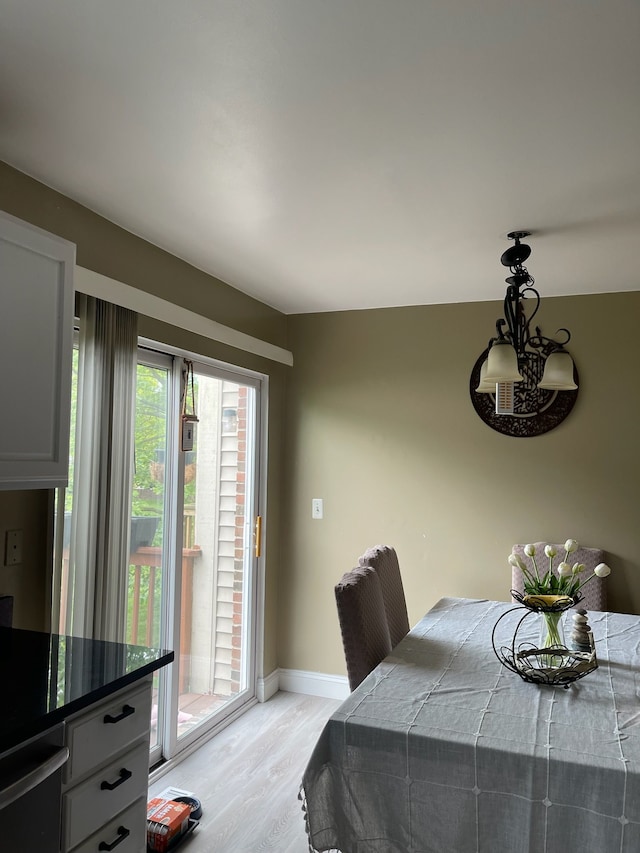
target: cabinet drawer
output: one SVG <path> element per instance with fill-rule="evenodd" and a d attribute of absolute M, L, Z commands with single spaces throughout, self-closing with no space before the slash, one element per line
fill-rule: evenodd
<path fill-rule="evenodd" d="M 73 782 L 100 765 L 147 733 L 150 726 L 151 704 L 151 688 L 148 684 L 128 692 L 122 693 L 117 697 L 99 706 L 99 708 L 68 723 L 67 728 L 67 744 L 70 750 L 71 756 L 66 768 L 65 783 Z"/>
<path fill-rule="evenodd" d="M 146 802 L 144 797 L 134 803 L 76 848 L 72 853 L 102 853 L 105 848 L 100 849 L 100 844 L 112 845 L 113 853 L 146 853 Z"/>
<path fill-rule="evenodd" d="M 148 786 L 149 756 L 148 745 L 146 741 L 98 771 L 88 779 L 63 795 L 64 831 L 65 849 L 71 849 L 112 819 L 140 797 L 146 797 Z"/>

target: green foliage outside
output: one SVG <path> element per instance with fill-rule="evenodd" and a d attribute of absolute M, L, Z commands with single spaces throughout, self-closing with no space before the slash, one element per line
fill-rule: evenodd
<path fill-rule="evenodd" d="M 134 442 L 134 460 L 131 516 L 155 516 L 162 519 L 164 496 L 164 468 L 167 436 L 168 376 L 165 369 L 140 364 L 137 368 L 136 407 Z M 71 513 L 73 501 L 73 485 L 78 384 L 78 350 L 74 348 L 71 412 L 69 483 L 65 496 L 65 513 Z M 185 506 L 193 503 L 195 496 L 195 480 L 185 485 Z M 162 525 L 160 521 L 152 544 L 160 545 L 162 541 Z M 197 397 L 197 378 L 194 390 Z"/>
<path fill-rule="evenodd" d="M 137 370 L 135 436 L 132 502 L 132 516 L 163 516 L 164 486 L 164 472 L 168 400 L 167 375 L 166 370 L 139 364 Z M 153 543 L 161 543 L 161 531 L 160 524 Z"/>
<path fill-rule="evenodd" d="M 132 519 L 131 544 L 134 551 L 140 524 L 134 519 L 157 518 L 157 524 L 152 540 L 144 539 L 144 544 L 161 547 L 163 538 L 164 498 L 164 471 L 167 441 L 168 387 L 169 375 L 166 369 L 140 364 L 137 368 L 135 425 L 134 430 L 134 459 L 132 480 L 131 513 Z M 65 494 L 65 516 L 70 519 L 73 503 L 73 486 L 78 385 L 78 350 L 74 347 L 73 362 L 69 470 L 69 485 Z M 140 570 L 139 615 L 138 642 L 144 644 L 146 639 L 151 568 L 143 565 Z M 159 635 L 162 582 L 161 569 L 156 568 L 150 644 L 158 645 Z M 128 573 L 127 640 L 131 642 L 132 615 L 135 592 L 135 568 L 131 565 Z M 195 498 L 195 479 L 185 485 L 184 496 L 185 506 L 193 505 Z M 188 463 L 195 454 L 185 454 Z M 198 390 L 196 378 L 194 385 L 196 399 Z"/>
<path fill-rule="evenodd" d="M 132 518 L 155 517 L 159 520 L 150 544 L 161 547 L 163 534 L 164 474 L 167 435 L 168 379 L 167 370 L 138 364 L 137 372 L 134 459 L 131 513 Z M 127 641 L 145 644 L 148 621 L 151 617 L 150 636 L 150 645 L 159 645 L 162 584 L 162 575 L 159 568 L 155 570 L 152 615 L 148 613 L 151 569 L 148 565 L 140 568 L 138 637 L 131 637 L 135 594 L 135 568 L 130 565 L 128 575 L 127 618 Z M 132 549 L 135 549 L 138 523 L 133 520 L 131 533 Z"/>
<path fill-rule="evenodd" d="M 132 548 L 134 550 L 138 524 L 135 519 L 146 517 L 156 517 L 158 522 L 151 545 L 161 546 L 163 541 L 164 479 L 167 437 L 168 387 L 169 378 L 166 369 L 139 364 L 137 369 L 134 467 L 131 510 L 132 522 Z M 149 643 L 153 645 L 159 645 L 162 587 L 162 574 L 160 568 L 156 568 L 151 616 L 148 611 L 151 588 L 151 567 L 140 566 L 138 642 L 144 644 L 147 632 L 147 621 L 151 619 Z M 132 616 L 135 593 L 135 569 L 130 565 L 128 577 L 128 610 L 127 625 L 132 627 Z M 184 486 L 184 506 L 189 506 L 195 502 L 195 479 Z M 195 454 L 185 454 L 186 462 Z M 194 385 L 194 391 L 197 399 L 197 379 Z M 128 636 L 129 641 L 136 639 Z"/>

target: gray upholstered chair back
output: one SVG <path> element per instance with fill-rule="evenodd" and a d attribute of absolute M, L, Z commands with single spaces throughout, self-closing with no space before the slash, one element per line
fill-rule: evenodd
<path fill-rule="evenodd" d="M 582 589 L 583 600 L 578 606 L 590 610 L 607 610 L 607 598 L 605 580 L 596 576 Z M 583 580 L 592 575 L 595 568 L 599 563 L 605 562 L 605 552 L 599 549 L 580 546 L 576 551 L 569 555 L 568 562 L 572 565 L 577 562 L 585 564 L 585 570 L 582 575 Z M 544 554 L 545 542 L 534 543 L 535 551 L 535 558 L 540 574 L 547 571 L 549 567 L 549 558 Z M 524 592 L 523 580 L 521 571 L 515 567 L 512 567 L 512 588 L 520 593 Z M 516 554 L 522 558 L 527 566 L 531 565 L 530 559 L 524 555 L 524 545 L 517 544 L 512 547 L 512 553 Z M 554 558 L 554 569 L 564 555 L 564 545 L 555 545 L 559 555 Z"/>
<path fill-rule="evenodd" d="M 359 559 L 359 566 L 369 566 L 375 570 L 379 577 L 392 647 L 396 646 L 408 632 L 410 628 L 405 597 L 398 558 L 394 548 L 386 545 L 377 545 L 367 550 Z"/>
<path fill-rule="evenodd" d="M 345 574 L 335 587 L 335 595 L 350 688 L 352 692 L 364 679 L 391 651 L 391 644 L 386 619 L 380 581 L 373 569 L 365 568 L 358 568 Z"/>

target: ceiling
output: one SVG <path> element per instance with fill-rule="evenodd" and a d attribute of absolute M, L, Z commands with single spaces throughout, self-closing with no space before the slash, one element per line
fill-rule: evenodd
<path fill-rule="evenodd" d="M 0 0 L 0 158 L 138 235 L 285 313 L 502 299 L 506 272 L 499 263 L 508 230 L 530 229 L 532 253 L 527 265 L 543 296 L 640 289 L 637 258 L 640 215 L 640 2 L 623 0 L 281 0 Z"/>

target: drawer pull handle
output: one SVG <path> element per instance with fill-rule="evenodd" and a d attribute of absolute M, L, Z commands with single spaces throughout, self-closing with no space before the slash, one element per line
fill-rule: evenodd
<path fill-rule="evenodd" d="M 130 835 L 130 830 L 129 830 L 123 826 L 119 826 L 117 830 L 118 836 L 112 843 L 108 843 L 104 841 L 100 842 L 98 849 L 100 851 L 111 851 L 123 841 Z"/>
<path fill-rule="evenodd" d="M 135 713 L 135 709 L 132 705 L 124 704 L 122 711 L 119 715 L 115 716 L 108 714 L 104 716 L 103 722 L 106 724 L 115 724 L 128 717 Z"/>
<path fill-rule="evenodd" d="M 114 782 L 101 781 L 101 790 L 113 790 L 126 781 L 132 777 L 133 773 L 129 770 L 123 767 L 120 771 L 119 778 Z"/>

